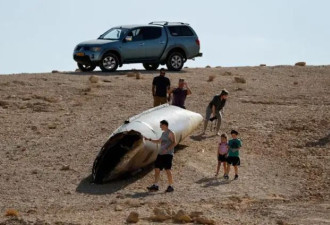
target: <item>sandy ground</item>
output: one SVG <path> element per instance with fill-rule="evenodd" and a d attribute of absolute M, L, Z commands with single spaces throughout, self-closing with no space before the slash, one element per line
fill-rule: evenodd
<path fill-rule="evenodd" d="M 162 174 L 160 193 L 146 193 L 146 187 L 153 182 L 152 167 L 135 176 L 102 185 L 90 184 L 91 166 L 98 152 L 112 131 L 122 124 L 124 120 L 145 110 L 152 106 L 151 81 L 158 72 L 140 71 L 142 80 L 127 76 L 125 71 L 109 74 L 97 72 L 87 73 L 20 74 L 0 77 L 0 224 L 124 224 L 130 212 L 138 212 L 140 217 L 139 224 L 156 224 L 149 219 L 155 208 L 163 209 L 170 213 L 181 209 L 189 213 L 197 211 L 218 224 L 330 224 L 330 170 L 329 166 L 330 134 L 330 66 L 311 66 L 305 67 L 278 66 L 272 67 L 208 68 L 185 69 L 178 73 L 166 73 L 174 85 L 181 76 L 187 80 L 193 93 L 186 101 L 187 108 L 204 115 L 206 104 L 224 87 L 231 93 L 227 103 L 221 131 L 229 133 L 232 128 L 239 130 L 244 145 L 241 151 L 241 164 L 238 180 L 233 181 L 233 170 L 228 182 L 221 178 L 215 179 L 217 137 L 209 128 L 206 136 L 199 136 L 201 127 L 191 136 L 181 143 L 175 156 L 173 172 L 176 183 L 174 193 L 165 194 L 166 176 Z M 18 219 L 12 219 L 4 215 L 8 209 L 18 210 Z M 96 74 L 100 79 L 98 83 L 91 84 L 88 78 Z M 236 83 L 235 77 L 245 78 L 246 83 Z M 207 81 L 210 75 L 215 77 L 211 83 Z M 169 219 L 161 224 L 170 224 L 174 221 Z"/>

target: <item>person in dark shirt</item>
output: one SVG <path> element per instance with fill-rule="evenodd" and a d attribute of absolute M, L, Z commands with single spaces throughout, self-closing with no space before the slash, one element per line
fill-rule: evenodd
<path fill-rule="evenodd" d="M 185 82 L 183 78 L 179 79 L 179 83 L 177 88 L 173 88 L 168 91 L 169 97 L 172 93 L 173 94 L 172 103 L 172 105 L 180 107 L 184 109 L 185 109 L 185 102 L 187 95 L 189 95 L 192 93 L 186 82 Z"/>
<path fill-rule="evenodd" d="M 152 92 L 154 100 L 154 107 L 159 105 L 164 104 L 168 102 L 167 93 L 170 88 L 170 80 L 166 77 L 165 76 L 165 69 L 161 68 L 163 69 L 160 69 L 160 75 L 156 77 L 154 77 L 152 85 Z"/>
<path fill-rule="evenodd" d="M 208 105 L 206 110 L 206 114 L 204 124 L 204 128 L 203 133 L 204 135 L 208 124 L 208 122 L 210 119 L 212 120 L 216 118 L 217 120 L 217 127 L 216 134 L 220 136 L 219 132 L 223 113 L 220 111 L 223 111 L 224 106 L 225 106 L 228 95 L 229 94 L 227 90 L 223 89 L 219 95 L 214 96 L 212 100 Z"/>

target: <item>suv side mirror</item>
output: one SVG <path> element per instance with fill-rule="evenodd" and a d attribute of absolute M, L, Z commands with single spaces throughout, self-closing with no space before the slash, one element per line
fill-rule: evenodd
<path fill-rule="evenodd" d="M 132 41 L 132 36 L 126 36 L 125 41 L 128 42 Z"/>

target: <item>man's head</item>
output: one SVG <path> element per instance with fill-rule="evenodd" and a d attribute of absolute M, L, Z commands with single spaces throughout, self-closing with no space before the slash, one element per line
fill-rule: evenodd
<path fill-rule="evenodd" d="M 160 74 L 161 76 L 165 76 L 166 73 L 164 68 L 161 68 L 160 70 Z"/>
<path fill-rule="evenodd" d="M 232 138 L 235 139 L 236 139 L 239 133 L 235 130 L 232 130 L 231 133 Z"/>
<path fill-rule="evenodd" d="M 229 92 L 225 89 L 223 89 L 220 94 L 220 97 L 223 99 L 227 99 L 227 98 L 229 94 Z"/>
<path fill-rule="evenodd" d="M 183 88 L 185 83 L 185 81 L 182 77 L 181 79 L 180 77 L 179 82 L 178 84 L 179 88 Z"/>
<path fill-rule="evenodd" d="M 166 120 L 162 120 L 161 122 L 160 120 L 160 126 L 161 130 L 166 130 L 168 127 L 168 122 Z"/>

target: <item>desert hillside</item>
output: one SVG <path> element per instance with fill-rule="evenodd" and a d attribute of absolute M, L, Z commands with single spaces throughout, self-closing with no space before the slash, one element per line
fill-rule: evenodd
<path fill-rule="evenodd" d="M 218 138 L 209 128 L 205 136 L 200 136 L 201 127 L 179 145 L 175 154 L 173 173 L 175 181 L 175 192 L 165 195 L 166 181 L 165 173 L 161 175 L 161 190 L 157 193 L 148 193 L 145 188 L 153 182 L 153 170 L 149 168 L 134 176 L 102 185 L 90 184 L 91 168 L 96 155 L 111 133 L 129 117 L 140 113 L 152 106 L 151 83 L 158 72 L 138 71 L 137 75 L 131 71 L 120 71 L 110 74 L 98 72 L 89 73 L 71 72 L 39 74 L 18 74 L 0 77 L 0 224 L 62 224 L 125 224 L 129 213 L 136 212 L 139 216 L 139 224 L 154 224 L 158 221 L 164 220 L 161 224 L 177 223 L 174 214 L 183 209 L 186 219 L 191 218 L 192 223 L 227 224 L 330 224 L 330 157 L 330 66 L 274 66 L 276 67 L 186 68 L 180 72 L 167 72 L 172 84 L 176 85 L 179 78 L 185 78 L 193 93 L 186 101 L 187 109 L 200 113 L 204 116 L 206 104 L 225 87 L 230 94 L 225 110 L 221 131 L 229 134 L 231 129 L 237 129 L 243 142 L 239 179 L 233 181 L 233 170 L 228 181 L 213 178 L 217 163 L 216 154 Z"/>

